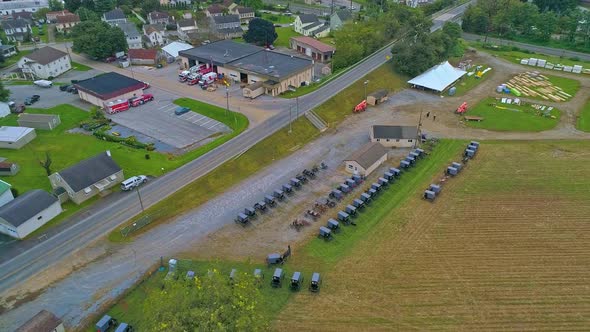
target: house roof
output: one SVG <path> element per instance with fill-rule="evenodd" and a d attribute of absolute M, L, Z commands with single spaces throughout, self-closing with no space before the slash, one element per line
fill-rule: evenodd
<path fill-rule="evenodd" d="M 180 51 L 188 50 L 189 49 L 193 48 L 193 46 L 189 44 L 181 42 L 173 42 L 161 48 L 163 49 L 162 50 L 166 52 L 168 54 L 174 57 L 178 57 Z"/>
<path fill-rule="evenodd" d="M 78 192 L 122 170 L 121 169 L 110 155 L 110 150 L 99 154 L 91 158 L 82 161 L 66 169 L 57 172 L 70 187 L 76 192 Z"/>
<path fill-rule="evenodd" d="M 131 59 L 144 59 L 155 60 L 157 56 L 157 52 L 159 52 L 155 49 L 129 49 L 128 52 L 128 57 Z"/>
<path fill-rule="evenodd" d="M 53 114 L 39 114 L 23 113 L 18 116 L 17 122 L 23 121 L 30 122 L 40 122 L 44 123 L 53 121 L 54 119 L 59 118 L 59 115 Z"/>
<path fill-rule="evenodd" d="M 341 11 L 337 11 L 333 14 L 336 16 L 343 22 L 351 19 L 352 18 L 352 14 L 350 10 L 339 10 Z"/>
<path fill-rule="evenodd" d="M 24 28 L 29 26 L 30 24 L 27 20 L 20 18 L 16 18 L 18 19 L 8 20 L 2 21 L 2 26 L 4 30 L 9 29 Z"/>
<path fill-rule="evenodd" d="M 124 19 L 126 18 L 124 13 L 121 9 L 117 8 L 116 8 L 112 10 L 103 14 L 106 21 L 117 20 Z"/>
<path fill-rule="evenodd" d="M 151 20 L 168 19 L 169 19 L 169 14 L 167 13 L 155 11 L 148 13 L 150 21 Z"/>
<path fill-rule="evenodd" d="M 429 69 L 422 74 L 408 81 L 409 84 L 418 86 L 441 92 L 458 79 L 465 75 L 466 71 L 454 67 L 446 61 Z"/>
<path fill-rule="evenodd" d="M 1 126 L 0 129 L 0 141 L 3 142 L 12 142 L 12 143 L 16 142 L 35 129 L 32 128 L 22 127 L 5 126 Z"/>
<path fill-rule="evenodd" d="M 381 89 L 369 94 L 368 96 L 371 96 L 377 99 L 380 99 L 388 95 L 388 91 L 384 89 Z"/>
<path fill-rule="evenodd" d="M 28 20 L 32 20 L 33 17 L 32 16 L 33 13 L 31 12 L 22 11 L 20 12 L 16 12 L 12 13 L 12 18 L 15 19 L 20 18 Z"/>
<path fill-rule="evenodd" d="M 47 16 L 55 16 L 68 14 L 72 13 L 69 10 L 65 9 L 64 10 L 56 11 L 47 12 L 46 15 Z"/>
<path fill-rule="evenodd" d="M 217 33 L 222 34 L 234 34 L 243 33 L 243 30 L 239 27 L 232 27 L 230 28 L 222 28 L 216 29 Z"/>
<path fill-rule="evenodd" d="M 154 32 L 160 32 L 165 31 L 165 27 L 163 24 L 157 23 L 159 24 L 147 24 L 143 26 L 143 31 L 144 29 L 145 34 L 150 34 Z"/>
<path fill-rule="evenodd" d="M 244 7 L 240 6 L 238 7 L 237 8 L 237 12 L 241 14 L 252 13 L 254 12 L 254 9 L 249 7 Z"/>
<path fill-rule="evenodd" d="M 54 61 L 63 57 L 67 55 L 67 53 L 48 46 L 39 49 L 23 57 L 37 63 L 44 65 L 54 62 Z"/>
<path fill-rule="evenodd" d="M 371 127 L 374 138 L 387 139 L 415 139 L 418 134 L 418 130 L 416 126 L 403 126 L 381 125 L 375 125 Z"/>
<path fill-rule="evenodd" d="M 56 16 L 56 22 L 59 23 L 67 23 L 80 22 L 80 19 L 78 15 L 76 14 L 67 14 L 63 15 L 60 15 Z"/>
<path fill-rule="evenodd" d="M 228 63 L 228 65 L 237 68 L 241 70 L 280 80 L 293 74 L 301 71 L 312 66 L 313 62 L 312 60 L 285 54 L 272 51 L 263 50 Z"/>
<path fill-rule="evenodd" d="M 16 50 L 16 47 L 13 45 L 0 45 L 0 50 L 4 51 L 5 50 L 12 49 Z"/>
<path fill-rule="evenodd" d="M 304 24 L 308 23 L 319 22 L 319 21 L 318 17 L 314 14 L 301 14 L 297 17 L 299 17 L 300 21 Z"/>
<path fill-rule="evenodd" d="M 110 99 L 121 95 L 125 93 L 144 88 L 144 83 L 129 77 L 113 72 L 108 73 L 102 74 L 89 79 L 83 80 L 75 84 L 76 88 L 104 100 Z"/>
<path fill-rule="evenodd" d="M 196 21 L 193 19 L 182 19 L 177 22 L 178 27 L 182 28 L 185 27 L 196 27 Z"/>
<path fill-rule="evenodd" d="M 239 15 L 223 15 L 221 16 L 214 16 L 213 19 L 216 24 L 234 23 L 238 23 L 240 22 L 240 18 Z"/>
<path fill-rule="evenodd" d="M 320 27 L 312 32 L 314 36 L 315 36 L 320 33 L 326 30 L 329 30 L 330 28 L 331 27 L 327 24 L 322 24 L 324 25 Z"/>
<path fill-rule="evenodd" d="M 373 165 L 376 162 L 385 155 L 387 154 L 387 150 L 384 146 L 379 143 L 368 143 L 351 155 L 344 161 L 354 161 L 358 163 L 362 167 L 366 169 Z"/>
<path fill-rule="evenodd" d="M 44 210 L 59 200 L 56 197 L 41 189 L 35 189 L 18 196 L 6 204 L 0 207 L 0 217 L 2 218 L 15 227 L 18 227 L 40 212 Z M 44 315 L 40 317 L 35 316 L 16 331 L 50 331 L 54 328 L 59 325 L 57 317 L 53 316 L 55 319 L 52 321 L 48 315 Z M 38 328 L 46 326 L 37 324 L 49 324 L 50 321 L 55 325 L 49 329 L 42 329 Z M 33 327 L 37 327 L 37 329 L 31 328 Z"/>
<path fill-rule="evenodd" d="M 311 24 L 301 28 L 304 30 L 306 30 L 310 31 L 315 29 L 325 24 L 323 23 L 318 21 Z"/>
<path fill-rule="evenodd" d="M 225 64 L 260 51 L 263 49 L 260 47 L 245 43 L 239 43 L 229 40 L 220 40 L 209 44 L 178 52 L 180 55 L 192 59 L 197 59 L 202 62 L 213 62 L 216 64 Z"/>
<path fill-rule="evenodd" d="M 207 8 L 207 11 L 212 14 L 218 14 L 223 12 L 224 9 L 225 8 L 217 4 L 213 4 Z"/>
<path fill-rule="evenodd" d="M 0 180 L 0 194 L 2 194 L 7 191 L 10 190 L 11 186 L 10 184 L 4 181 Z M 13 164 L 14 163 L 6 163 L 8 168 L 10 168 Z M 3 163 L 5 162 L 1 163 L 0 164 L 5 164 Z"/>
<path fill-rule="evenodd" d="M 291 39 L 301 44 L 304 44 L 319 51 L 320 52 L 325 53 L 332 52 L 336 51 L 334 47 L 326 44 L 315 39 L 307 36 L 300 36 L 296 37 L 291 37 Z"/>
<path fill-rule="evenodd" d="M 123 23 L 119 23 L 115 25 L 120 28 L 124 33 L 127 38 L 131 38 L 140 36 L 140 34 L 138 30 L 136 25 L 134 23 L 127 22 Z"/>

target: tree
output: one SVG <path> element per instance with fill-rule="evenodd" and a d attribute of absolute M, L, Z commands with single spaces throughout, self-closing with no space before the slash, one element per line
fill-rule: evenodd
<path fill-rule="evenodd" d="M 538 40 L 543 41 L 549 41 L 553 32 L 557 29 L 558 21 L 557 16 L 550 12 L 544 12 L 538 16 L 538 22 L 535 26 L 536 28 L 536 32 Z"/>
<path fill-rule="evenodd" d="M 158 10 L 160 8 L 160 4 L 159 0 L 145 0 L 141 3 L 140 8 L 141 8 L 144 15 L 146 16 L 151 12 Z"/>
<path fill-rule="evenodd" d="M 244 40 L 249 43 L 253 43 L 258 45 L 267 46 L 272 44 L 277 39 L 278 35 L 272 22 L 259 18 L 255 18 L 249 22 L 248 30 L 243 36 Z"/>
<path fill-rule="evenodd" d="M 6 102 L 9 100 L 10 92 L 11 94 L 10 90 L 6 89 L 3 84 L 1 80 L 0 83 L 0 101 L 5 102 Z"/>
<path fill-rule="evenodd" d="M 84 53 L 98 59 L 102 59 L 111 56 L 117 52 L 127 50 L 127 45 L 125 36 L 122 30 L 117 27 L 112 27 L 105 22 L 99 21 L 83 21 L 72 29 L 73 46 L 72 48 L 75 52 Z"/>
<path fill-rule="evenodd" d="M 64 0 L 64 5 L 65 9 L 66 9 L 73 13 L 77 11 L 81 6 L 82 2 L 81 0 Z"/>
<path fill-rule="evenodd" d="M 142 316 L 149 331 L 259 331 L 267 329 L 267 323 L 259 308 L 261 296 L 260 291 L 253 276 L 245 273 L 238 275 L 230 285 L 226 276 L 221 274 L 216 270 L 210 270 L 208 275 L 191 279 L 180 278 L 176 281 L 172 278 L 163 281 L 161 291 L 151 293 L 144 303 Z"/>
<path fill-rule="evenodd" d="M 59 0 L 49 0 L 49 4 L 48 2 L 49 7 L 49 11 L 59 11 L 64 9 L 64 7 L 63 3 Z"/>
<path fill-rule="evenodd" d="M 88 9 L 95 12 L 96 8 L 94 0 L 81 0 L 80 8 L 81 7 L 83 7 Z"/>
<path fill-rule="evenodd" d="M 39 160 L 40 165 L 45 169 L 47 176 L 49 176 L 52 174 L 51 169 L 52 160 L 48 151 L 45 154 L 45 160 Z"/>
<path fill-rule="evenodd" d="M 102 15 L 104 13 L 112 10 L 115 8 L 115 4 L 114 0 L 96 0 L 94 1 L 95 11 L 98 13 Z"/>
<path fill-rule="evenodd" d="M 245 7 L 249 7 L 255 10 L 258 10 L 263 9 L 264 5 L 262 0 L 241 0 L 240 3 L 241 5 Z"/>
<path fill-rule="evenodd" d="M 34 13 L 33 14 L 33 18 L 35 18 L 37 20 L 45 20 L 46 18 L 46 14 L 51 10 L 48 8 L 41 8 Z"/>
<path fill-rule="evenodd" d="M 85 7 L 80 7 L 76 12 L 76 13 L 80 18 L 81 21 L 96 21 L 100 20 L 100 18 L 97 13 Z"/>
<path fill-rule="evenodd" d="M 578 5 L 579 1 L 577 0 L 533 0 L 533 3 L 542 11 L 553 11 L 558 13 L 562 13 L 573 9 Z"/>

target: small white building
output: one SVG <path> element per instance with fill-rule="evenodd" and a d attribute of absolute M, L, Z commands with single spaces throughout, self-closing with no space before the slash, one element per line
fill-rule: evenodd
<path fill-rule="evenodd" d="M 56 77 L 71 69 L 71 60 L 69 54 L 51 47 L 46 46 L 31 53 L 21 58 L 18 63 L 18 67 L 21 68 L 24 73 L 32 73 L 36 78 L 47 79 Z"/>
<path fill-rule="evenodd" d="M 22 127 L 2 126 L 0 129 L 0 148 L 11 149 L 19 149 L 30 142 L 36 137 L 36 131 L 32 128 Z"/>
<path fill-rule="evenodd" d="M 413 147 L 418 136 L 418 130 L 416 126 L 402 126 L 380 125 L 375 125 L 370 127 L 369 134 L 371 142 L 379 143 L 386 147 L 409 148 Z"/>
<path fill-rule="evenodd" d="M 4 102 L 0 102 L 0 118 L 2 118 L 10 114 L 10 108 L 8 104 Z"/>
<path fill-rule="evenodd" d="M 164 45 L 166 44 L 166 30 L 164 24 L 149 24 L 143 26 L 143 31 L 144 35 L 149 42 L 146 43 L 148 47 L 154 47 Z"/>
<path fill-rule="evenodd" d="M 11 185 L 4 181 L 0 180 L 0 207 L 5 205 L 11 201 L 14 200 L 14 197 L 11 190 Z"/>
<path fill-rule="evenodd" d="M 162 52 L 163 51 L 165 56 L 167 56 L 175 58 L 175 59 L 179 57 L 179 52 L 191 49 L 193 48 L 193 46 L 189 44 L 182 42 L 175 41 L 170 43 L 162 48 Z"/>
<path fill-rule="evenodd" d="M 61 204 L 56 197 L 43 190 L 37 189 L 26 192 L 8 203 L 0 207 L 0 232 L 18 239 L 22 239 L 32 232 L 51 220 L 62 212 Z"/>
<path fill-rule="evenodd" d="M 345 168 L 347 172 L 360 175 L 367 176 L 387 160 L 387 149 L 379 143 L 368 143 L 345 160 Z"/>

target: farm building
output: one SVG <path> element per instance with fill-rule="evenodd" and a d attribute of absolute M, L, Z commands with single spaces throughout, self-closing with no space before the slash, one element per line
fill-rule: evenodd
<path fill-rule="evenodd" d="M 36 136 L 35 130 L 33 128 L 23 127 L 1 126 L 0 129 L 0 148 L 13 149 L 19 149 L 33 140 Z"/>
<path fill-rule="evenodd" d="M 14 197 L 11 190 L 11 185 L 4 181 L 0 180 L 0 206 L 6 205 L 8 203 L 13 200 L 14 200 Z"/>
<path fill-rule="evenodd" d="M 402 126 L 380 125 L 374 125 L 369 129 L 369 134 L 371 142 L 378 142 L 387 147 L 395 147 L 402 148 L 413 147 L 418 134 L 418 130 L 416 126 Z"/>
<path fill-rule="evenodd" d="M 296 50 L 298 52 L 310 57 L 315 60 L 320 62 L 324 62 L 329 61 L 332 57 L 336 49 L 334 47 L 321 42 L 313 38 L 305 36 L 301 36 L 297 37 L 290 37 L 290 48 Z"/>
<path fill-rule="evenodd" d="M 51 130 L 58 126 L 61 122 L 59 115 L 51 114 L 37 114 L 23 113 L 18 117 L 17 123 L 22 127 L 26 127 L 38 129 Z"/>
<path fill-rule="evenodd" d="M 158 51 L 154 49 L 128 49 L 128 58 L 131 64 L 138 65 L 155 65 L 157 61 Z"/>
<path fill-rule="evenodd" d="M 439 93 L 445 90 L 467 73 L 465 71 L 454 67 L 447 61 L 442 63 L 431 68 L 422 74 L 412 79 L 408 82 L 412 87 L 420 89 L 434 91 Z"/>
<path fill-rule="evenodd" d="M 125 100 L 143 94 L 144 83 L 120 74 L 113 72 L 109 72 L 86 80 L 80 81 L 74 85 L 78 89 L 80 99 L 81 99 L 99 107 L 105 107 L 105 104 L 111 101 L 121 99 Z"/>
<path fill-rule="evenodd" d="M 369 176 L 373 171 L 387 160 L 387 149 L 379 143 L 370 142 L 366 144 L 348 158 L 345 161 L 345 167 L 348 172 L 365 176 Z"/>
<path fill-rule="evenodd" d="M 388 91 L 383 89 L 384 90 L 379 90 L 372 93 L 367 96 L 367 103 L 374 106 L 386 101 L 388 98 Z"/>
<path fill-rule="evenodd" d="M 261 81 L 250 84 L 243 88 L 243 96 L 249 98 L 253 99 L 263 94 L 264 94 L 264 89 L 263 82 L 262 83 Z"/>
<path fill-rule="evenodd" d="M 4 162 L 0 162 L 0 176 L 12 176 L 17 174 L 20 169 L 18 165 L 18 164 L 10 162 L 2 161 Z"/>
<path fill-rule="evenodd" d="M 58 199 L 44 190 L 37 189 L 26 192 L 4 205 L 0 207 L 0 232 L 15 238 L 22 239 L 32 232 L 51 220 L 62 212 L 62 208 Z"/>
<path fill-rule="evenodd" d="M 313 75 L 313 61 L 302 58 L 268 50 L 257 46 L 226 40 L 222 40 L 202 46 L 179 52 L 184 67 L 188 68 L 198 64 L 207 64 L 212 66 L 214 71 L 227 77 L 234 81 L 248 84 L 263 81 L 264 93 L 275 96 L 292 88 L 296 88 L 311 82 Z"/>
<path fill-rule="evenodd" d="M 112 158 L 109 150 L 98 155 L 80 162 L 68 168 L 55 173 L 49 176 L 49 178 L 52 188 L 58 192 L 65 191 L 70 199 L 76 204 L 80 204 L 88 199 L 121 183 L 124 179 L 123 171 Z"/>

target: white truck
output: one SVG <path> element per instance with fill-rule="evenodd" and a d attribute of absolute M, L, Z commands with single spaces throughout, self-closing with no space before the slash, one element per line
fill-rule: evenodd
<path fill-rule="evenodd" d="M 146 176 L 144 175 L 137 175 L 139 176 L 134 176 L 126 180 L 121 183 L 121 189 L 124 191 L 132 190 L 134 188 L 139 186 L 144 183 L 148 180 Z"/>
<path fill-rule="evenodd" d="M 217 73 L 213 72 L 209 72 L 211 73 L 204 74 L 201 78 L 199 82 L 199 84 L 200 86 L 212 84 L 216 80 L 217 76 Z"/>
<path fill-rule="evenodd" d="M 51 87 L 53 83 L 51 82 L 53 81 L 43 80 L 38 80 L 33 82 L 34 84 L 40 87 L 47 88 Z"/>

